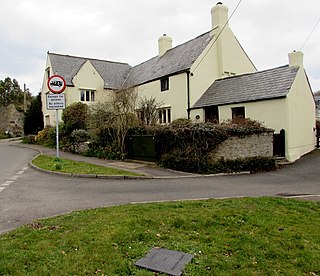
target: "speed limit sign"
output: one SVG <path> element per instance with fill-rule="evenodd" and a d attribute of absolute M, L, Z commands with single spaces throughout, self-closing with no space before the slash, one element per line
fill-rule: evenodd
<path fill-rule="evenodd" d="M 66 82 L 64 78 L 62 76 L 58 75 L 54 75 L 49 78 L 47 84 L 48 88 L 51 92 L 55 94 L 59 94 L 63 92 L 65 90 L 66 86 Z"/>

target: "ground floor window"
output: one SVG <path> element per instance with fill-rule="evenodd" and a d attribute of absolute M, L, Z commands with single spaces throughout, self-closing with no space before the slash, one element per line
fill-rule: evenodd
<path fill-rule="evenodd" d="M 50 126 L 50 117 L 51 116 L 47 115 L 45 117 L 45 126 Z"/>
<path fill-rule="evenodd" d="M 243 106 L 241 107 L 239 107 L 231 108 L 232 112 L 232 119 L 241 118 L 245 118 L 245 107 Z"/>
<path fill-rule="evenodd" d="M 159 120 L 159 124 L 164 124 L 171 123 L 171 108 L 162 108 L 164 109 L 160 109 L 158 110 Z"/>
<path fill-rule="evenodd" d="M 207 122 L 211 122 L 217 124 L 219 123 L 219 111 L 218 106 L 211 106 L 206 108 L 205 109 L 205 121 Z"/>
<path fill-rule="evenodd" d="M 80 90 L 80 101 L 91 102 L 95 102 L 95 95 L 96 91 L 94 90 Z"/>

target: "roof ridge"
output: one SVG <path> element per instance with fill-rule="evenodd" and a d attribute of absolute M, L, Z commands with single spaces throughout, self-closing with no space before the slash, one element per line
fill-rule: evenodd
<path fill-rule="evenodd" d="M 131 66 L 132 67 L 129 63 L 121 62 L 106 60 L 99 59 L 93 58 L 84 57 L 71 55 L 55 53 L 48 52 L 48 55 L 54 55 L 63 57 L 67 57 L 79 59 L 93 61 L 105 62 L 118 64 L 127 65 Z"/>

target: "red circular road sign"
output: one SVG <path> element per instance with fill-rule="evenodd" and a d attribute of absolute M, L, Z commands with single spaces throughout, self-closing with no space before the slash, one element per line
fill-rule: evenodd
<path fill-rule="evenodd" d="M 48 79 L 47 85 L 50 91 L 55 94 L 59 94 L 63 92 L 64 91 L 66 87 L 66 82 L 65 80 L 62 76 L 56 75 L 52 76 Z"/>

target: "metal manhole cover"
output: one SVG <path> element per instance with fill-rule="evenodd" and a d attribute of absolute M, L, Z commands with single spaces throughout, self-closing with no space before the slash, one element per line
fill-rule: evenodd
<path fill-rule="evenodd" d="M 137 261 L 135 264 L 137 267 L 144 268 L 150 270 L 154 272 L 161 272 L 166 273 L 169 275 L 178 276 L 182 275 L 182 271 L 185 265 L 193 259 L 193 255 L 182 252 L 160 248 L 153 248 L 145 257 Z"/>

